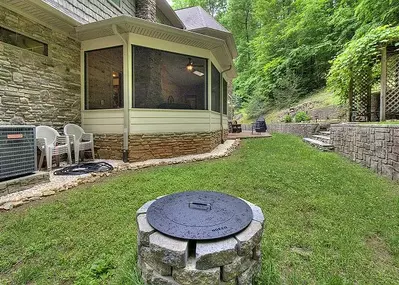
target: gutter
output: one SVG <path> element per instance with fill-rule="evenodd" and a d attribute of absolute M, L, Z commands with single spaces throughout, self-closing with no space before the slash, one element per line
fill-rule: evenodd
<path fill-rule="evenodd" d="M 223 91 L 223 79 L 224 81 L 223 74 L 226 72 L 230 71 L 233 67 L 231 64 L 228 69 L 222 71 L 220 75 L 221 80 L 220 81 L 220 92 L 221 96 L 220 97 L 220 118 L 221 136 L 221 143 L 224 143 L 224 139 L 223 135 L 224 131 L 223 124 L 223 100 L 224 96 Z"/>
<path fill-rule="evenodd" d="M 112 30 L 114 34 L 120 38 L 123 43 L 124 47 L 123 50 L 124 65 L 123 69 L 124 73 L 123 79 L 124 87 L 124 102 L 123 107 L 124 113 L 124 117 L 123 140 L 123 156 L 122 158 L 124 163 L 128 162 L 129 142 L 129 101 L 128 96 L 129 92 L 128 87 L 128 66 L 126 66 L 125 61 L 127 61 L 129 56 L 128 53 L 128 44 L 127 42 L 120 33 L 119 33 L 115 24 L 112 25 Z"/>

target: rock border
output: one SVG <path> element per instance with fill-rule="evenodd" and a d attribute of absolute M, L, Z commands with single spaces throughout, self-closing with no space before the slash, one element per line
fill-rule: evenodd
<path fill-rule="evenodd" d="M 147 202 L 136 211 L 137 233 L 138 261 L 137 265 L 145 284 L 152 285 L 164 284 L 169 285 L 217 285 L 221 284 L 236 285 L 251 285 L 261 268 L 261 243 L 265 219 L 261 208 L 243 199 L 251 207 L 253 214 L 253 219 L 249 226 L 235 235 L 220 239 L 207 241 L 190 241 L 171 237 L 158 232 L 148 223 L 146 213 L 149 207 L 155 200 Z"/>
<path fill-rule="evenodd" d="M 238 146 L 240 144 L 240 140 L 228 140 L 218 146 L 211 152 L 202 154 L 181 156 L 179 157 L 163 159 L 154 159 L 141 162 L 128 163 L 124 163 L 120 161 L 114 163 L 114 170 L 111 172 L 101 172 L 77 176 L 58 176 L 58 181 L 54 182 L 56 179 L 54 175 L 50 172 L 50 182 L 41 184 L 26 190 L 0 197 L 0 211 L 6 211 L 30 202 L 42 199 L 48 196 L 54 195 L 58 192 L 62 192 L 76 187 L 83 184 L 92 183 L 96 181 L 102 177 L 109 176 L 115 173 L 123 171 L 132 171 L 157 166 L 162 166 L 210 160 L 229 156 Z"/>

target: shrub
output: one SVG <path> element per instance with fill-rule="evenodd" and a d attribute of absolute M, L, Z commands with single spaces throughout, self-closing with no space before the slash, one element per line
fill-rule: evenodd
<path fill-rule="evenodd" d="M 292 121 L 292 117 L 291 116 L 287 114 L 285 117 L 284 115 L 283 122 L 287 123 L 291 123 Z"/>
<path fill-rule="evenodd" d="M 310 121 L 311 119 L 311 118 L 306 112 L 302 111 L 301 111 L 295 114 L 295 122 L 300 123 L 298 122 L 303 122 Z"/>

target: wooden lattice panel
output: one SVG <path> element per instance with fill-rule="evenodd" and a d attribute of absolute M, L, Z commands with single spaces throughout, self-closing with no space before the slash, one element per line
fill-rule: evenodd
<path fill-rule="evenodd" d="M 352 121 L 369 121 L 371 98 L 370 100 L 371 92 L 371 80 L 369 72 L 358 72 L 353 75 L 352 94 L 352 104 L 351 109 L 352 117 Z"/>
<path fill-rule="evenodd" d="M 386 114 L 387 118 L 395 118 L 399 117 L 399 52 L 395 52 L 393 53 L 389 53 L 387 57 L 387 73 L 386 106 Z"/>

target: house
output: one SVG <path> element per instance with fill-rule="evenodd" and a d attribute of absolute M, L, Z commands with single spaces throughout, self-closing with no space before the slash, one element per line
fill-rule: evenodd
<path fill-rule="evenodd" d="M 227 128 L 228 98 L 229 82 L 236 76 L 233 60 L 237 55 L 236 47 L 231 33 L 227 30 L 201 8 L 195 7 L 174 11 L 165 0 L 1 0 L 0 8 L 0 121 L 7 121 L 16 116 L 22 116 L 27 123 L 48 125 L 60 129 L 67 123 L 76 123 L 95 135 L 95 146 L 98 157 L 103 158 L 137 161 L 155 158 L 163 158 L 209 151 L 226 138 Z"/>

